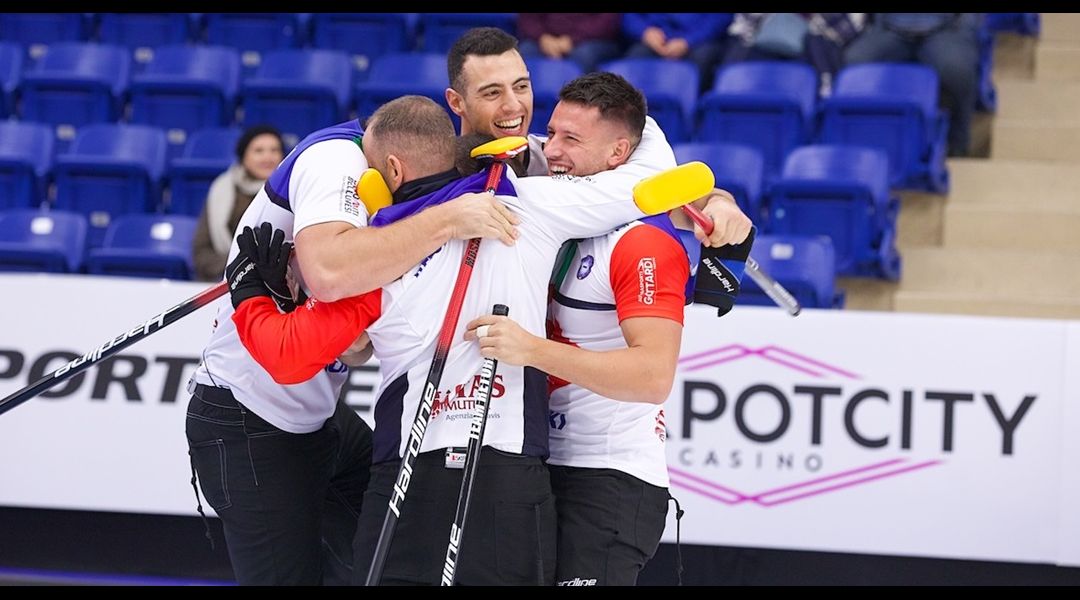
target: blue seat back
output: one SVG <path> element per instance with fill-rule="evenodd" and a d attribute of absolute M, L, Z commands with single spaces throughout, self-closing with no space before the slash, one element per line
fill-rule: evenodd
<path fill-rule="evenodd" d="M 817 75 L 808 65 L 790 62 L 768 61 L 751 61 L 729 65 L 719 70 L 713 89 L 702 97 L 698 104 L 698 125 L 696 138 L 701 141 L 715 141 L 748 145 L 757 148 L 764 158 L 766 179 L 770 180 L 778 176 L 788 152 L 810 140 L 816 116 Z"/>
<path fill-rule="evenodd" d="M 0 41 L 0 119 L 9 117 L 15 110 L 15 92 L 23 67 L 23 48 L 18 44 Z"/>
<path fill-rule="evenodd" d="M 209 188 L 214 179 L 225 171 L 236 160 L 234 150 L 241 133 L 239 127 L 205 129 L 194 132 L 188 139 L 180 157 L 173 159 L 170 163 L 168 176 L 170 192 L 168 213 L 194 216 L 198 216 L 203 208 Z"/>
<path fill-rule="evenodd" d="M 838 294 L 836 288 L 835 252 L 830 238 L 822 236 L 782 235 L 758 235 L 755 240 L 751 254 L 761 268 L 775 279 L 791 293 L 804 308 L 842 308 L 842 294 Z M 737 303 L 747 305 L 775 306 L 775 302 L 771 300 L 752 278 L 743 276 Z"/>
<path fill-rule="evenodd" d="M 191 19 L 187 13 L 101 13 L 98 34 L 100 42 L 127 47 L 133 51 L 136 63 L 148 63 L 155 57 L 155 48 L 165 45 L 186 43 L 192 38 Z"/>
<path fill-rule="evenodd" d="M 84 41 L 89 39 L 91 27 L 84 13 L 0 13 L 0 39 L 16 42 L 27 48 L 30 57 L 37 58 L 43 54 L 48 45 L 67 41 Z"/>
<path fill-rule="evenodd" d="M 132 123 L 152 125 L 166 129 L 169 139 L 171 156 L 177 155 L 191 132 L 203 128 L 224 126 L 232 123 L 240 77 L 240 60 L 238 51 L 232 47 L 212 46 L 167 45 L 156 49 L 154 56 L 143 72 L 132 77 L 130 89 Z"/>
<path fill-rule="evenodd" d="M 938 109 L 938 77 L 933 69 L 925 65 L 909 63 L 867 63 L 847 67 L 841 71 L 835 82 L 832 96 L 824 101 L 820 141 L 830 144 L 845 144 L 880 148 L 888 154 L 890 169 L 890 182 L 893 187 L 914 187 L 939 191 L 948 181 L 944 179 L 945 123 Z"/>
<path fill-rule="evenodd" d="M 9 121 L 0 123 L 0 208 L 35 207 L 43 200 L 48 176 L 52 166 L 54 142 L 52 128 L 42 124 Z"/>
<path fill-rule="evenodd" d="M 494 27 L 502 29 L 512 35 L 516 35 L 516 13 L 421 13 L 418 22 L 423 43 L 423 50 L 427 52 L 446 53 L 450 48 L 455 40 L 468 30 L 477 27 Z"/>
<path fill-rule="evenodd" d="M 558 94 L 563 85 L 581 75 L 581 68 L 572 61 L 535 57 L 531 57 L 525 60 L 530 76 L 533 93 L 533 114 L 530 131 L 541 134 L 546 134 L 548 122 L 555 106 L 558 102 Z"/>
<path fill-rule="evenodd" d="M 449 86 L 445 55 L 432 53 L 391 53 L 378 58 L 372 66 L 367 80 L 356 85 L 355 90 L 355 103 L 358 116 L 362 119 L 368 116 L 383 103 L 405 94 L 415 94 L 429 97 L 446 108 L 445 91 Z"/>
<path fill-rule="evenodd" d="M 149 126 L 113 124 L 98 124 L 83 128 L 73 143 L 70 152 L 58 156 L 54 168 L 56 183 L 56 207 L 88 214 L 90 218 L 90 244 L 95 247 L 102 242 L 105 229 L 116 215 L 132 212 L 147 212 L 156 210 L 160 202 L 160 179 L 164 169 L 167 142 L 163 131 Z"/>
<path fill-rule="evenodd" d="M 241 91 L 245 124 L 272 123 L 281 130 L 287 144 L 291 146 L 308 134 L 328 124 L 344 120 L 351 96 L 352 86 L 352 68 L 346 53 L 334 50 L 309 50 L 276 50 L 265 53 L 262 62 L 255 75 L 244 82 Z"/>
<path fill-rule="evenodd" d="M 130 58 L 126 49 L 103 44 L 57 43 L 52 45 L 39 61 L 24 73 L 21 84 L 22 94 L 22 117 L 26 120 L 44 122 L 63 127 L 58 129 L 58 138 L 65 142 L 74 138 L 75 128 L 89 123 L 114 121 L 118 118 L 130 71 Z"/>
<path fill-rule="evenodd" d="M 879 259 L 877 244 L 891 225 L 888 219 L 889 199 L 887 156 L 880 150 L 873 148 L 819 145 L 798 148 L 788 156 L 781 178 L 770 187 L 770 233 L 784 234 L 825 235 L 832 239 L 837 260 L 836 269 L 840 274 L 859 274 L 865 265 L 876 263 Z"/>
<path fill-rule="evenodd" d="M 0 271 L 24 271 L 79 272 L 86 251 L 87 223 L 83 215 L 58 210 L 44 211 L 28 209 L 0 211 Z"/>
<path fill-rule="evenodd" d="M 409 19 L 405 13 L 314 13 L 311 20 L 313 45 L 318 48 L 343 51 L 349 55 L 355 70 L 366 75 L 375 59 L 388 53 L 409 51 L 412 46 Z"/>
<path fill-rule="evenodd" d="M 672 143 L 689 140 L 692 129 L 691 125 L 693 112 L 699 89 L 699 75 L 696 66 L 686 61 L 673 61 L 656 58 L 619 59 L 602 65 L 600 69 L 613 72 L 622 76 L 642 91 L 647 100 L 649 114 L 656 120 Z"/>
<path fill-rule="evenodd" d="M 250 75 L 261 63 L 263 54 L 271 50 L 298 47 L 302 39 L 301 24 L 297 13 L 205 13 L 206 42 L 215 45 L 232 46 L 241 51 L 241 57 L 246 76 Z"/>
<path fill-rule="evenodd" d="M 188 279 L 193 271 L 192 244 L 198 220 L 191 216 L 131 214 L 117 217 L 110 225 L 101 248 L 91 249 L 86 268 L 89 273 L 146 277 L 164 277 L 178 279 Z"/>
<path fill-rule="evenodd" d="M 673 147 L 678 164 L 697 161 L 707 164 L 714 173 L 716 187 L 729 191 L 735 198 L 739 208 L 759 226 L 763 224 L 765 216 L 762 212 L 761 192 L 764 172 L 764 161 L 760 151 L 753 147 L 739 144 L 711 143 L 698 142 L 678 144 Z"/>

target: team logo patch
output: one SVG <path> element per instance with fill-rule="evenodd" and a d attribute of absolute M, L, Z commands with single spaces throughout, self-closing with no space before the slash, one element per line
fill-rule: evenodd
<path fill-rule="evenodd" d="M 656 280 L 656 261 L 654 257 L 644 257 L 639 260 L 638 268 L 639 280 L 639 302 L 646 305 L 651 305 L 655 302 Z"/>
<path fill-rule="evenodd" d="M 591 255 L 587 255 L 581 259 L 580 265 L 576 275 L 577 279 L 582 280 L 586 278 L 590 274 L 594 264 L 594 257 Z"/>
<path fill-rule="evenodd" d="M 357 180 L 349 175 L 343 178 L 342 188 L 340 193 L 341 197 L 341 211 L 358 218 L 360 217 L 362 204 L 356 192 Z"/>

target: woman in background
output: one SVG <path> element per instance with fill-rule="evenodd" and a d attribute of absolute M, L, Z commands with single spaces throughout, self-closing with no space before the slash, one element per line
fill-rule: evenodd
<path fill-rule="evenodd" d="M 218 281 L 222 279 L 228 253 L 233 237 L 233 233 L 241 217 L 267 179 L 284 157 L 284 146 L 280 132 L 272 126 L 258 125 L 245 130 L 237 142 L 236 151 L 237 161 L 212 182 L 200 217 L 193 243 L 193 253 L 196 279 L 204 281 Z"/>

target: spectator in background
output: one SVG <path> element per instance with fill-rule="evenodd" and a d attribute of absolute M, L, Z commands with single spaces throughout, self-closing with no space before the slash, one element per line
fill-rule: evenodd
<path fill-rule="evenodd" d="M 574 61 L 587 73 L 595 70 L 600 63 L 617 58 L 621 50 L 618 38 L 620 32 L 621 18 L 619 13 L 519 13 L 518 22 L 519 52 L 523 57 L 542 56 L 554 59 L 569 59 Z"/>
<path fill-rule="evenodd" d="M 247 129 L 239 138 L 236 148 L 237 161 L 212 182 L 199 221 L 193 242 L 193 253 L 196 279 L 204 281 L 218 281 L 222 279 L 229 250 L 235 229 L 241 217 L 267 179 L 284 157 L 282 135 L 275 127 L 260 125 Z"/>
<path fill-rule="evenodd" d="M 711 87 L 715 68 L 722 54 L 724 34 L 732 19 L 732 13 L 626 13 L 623 22 L 624 33 L 636 42 L 627 53 L 627 58 L 641 58 L 660 57 L 672 60 L 688 59 L 697 65 L 700 76 L 700 92 Z"/>
<path fill-rule="evenodd" d="M 808 64 L 816 70 L 819 76 L 821 96 L 827 96 L 830 92 L 832 79 L 844 64 L 843 52 L 845 47 L 859 35 L 865 20 L 864 13 L 737 13 L 727 31 L 730 39 L 723 61 L 724 65 L 747 60 L 797 60 Z"/>
<path fill-rule="evenodd" d="M 981 15 L 976 13 L 879 13 L 871 15 L 871 24 L 845 51 L 846 64 L 873 62 L 918 62 L 932 67 L 938 74 L 942 92 L 940 101 L 950 112 L 948 140 L 948 153 L 951 157 L 968 155 L 971 135 L 971 125 L 977 96 L 979 55 L 978 37 Z"/>

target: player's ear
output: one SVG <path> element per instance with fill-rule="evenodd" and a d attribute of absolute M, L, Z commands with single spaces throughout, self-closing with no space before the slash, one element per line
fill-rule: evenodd
<path fill-rule="evenodd" d="M 607 159 L 608 167 L 613 168 L 625 163 L 629 158 L 632 151 L 632 146 L 630 142 L 627 138 L 619 138 L 616 143 L 612 146 L 611 151 Z"/>

